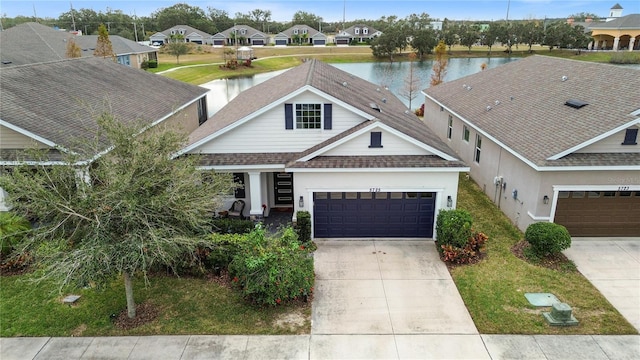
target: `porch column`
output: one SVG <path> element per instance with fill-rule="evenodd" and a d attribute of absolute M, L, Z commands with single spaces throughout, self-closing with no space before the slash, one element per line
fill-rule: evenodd
<path fill-rule="evenodd" d="M 616 51 L 618 50 L 619 42 L 619 37 L 615 37 L 614 40 L 613 46 L 613 50 Z"/>
<path fill-rule="evenodd" d="M 261 203 L 262 197 L 261 174 L 260 172 L 248 172 L 249 177 L 250 193 L 250 211 L 249 215 L 251 219 L 259 219 L 263 217 L 262 201 Z"/>
<path fill-rule="evenodd" d="M 629 43 L 629 49 L 627 50 L 632 51 L 633 51 L 634 47 L 635 39 L 635 37 L 631 37 Z"/>
<path fill-rule="evenodd" d="M 593 46 L 593 50 L 598 50 L 599 48 L 599 43 L 600 43 L 599 39 L 594 39 Z"/>

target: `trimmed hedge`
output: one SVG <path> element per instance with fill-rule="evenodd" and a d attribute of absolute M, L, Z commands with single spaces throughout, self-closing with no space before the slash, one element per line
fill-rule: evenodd
<path fill-rule="evenodd" d="M 224 234 L 245 234 L 250 233 L 254 229 L 255 225 L 252 220 L 247 220 L 231 218 L 215 218 L 212 222 L 214 232 Z"/>
<path fill-rule="evenodd" d="M 538 222 L 528 226 L 525 232 L 525 239 L 531 246 L 531 250 L 535 255 L 545 257 L 543 256 L 555 255 L 570 247 L 571 243 L 571 236 L 565 227 L 559 224 L 547 222 Z"/>
<path fill-rule="evenodd" d="M 297 221 L 296 224 L 295 229 L 298 236 L 298 240 L 305 245 L 311 241 L 311 217 L 309 211 L 297 211 L 296 216 Z"/>

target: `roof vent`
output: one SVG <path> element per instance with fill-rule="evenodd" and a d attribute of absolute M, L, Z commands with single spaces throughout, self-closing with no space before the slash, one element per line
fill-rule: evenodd
<path fill-rule="evenodd" d="M 561 79 L 563 82 L 568 80 L 568 77 L 564 75 L 563 75 Z"/>
<path fill-rule="evenodd" d="M 382 98 L 382 102 L 385 103 L 387 102 L 387 99 L 386 98 Z"/>
<path fill-rule="evenodd" d="M 493 108 L 491 106 L 487 106 L 486 109 L 488 111 L 489 111 Z"/>
<path fill-rule="evenodd" d="M 376 91 L 379 92 L 381 91 L 380 88 L 376 88 Z"/>
<path fill-rule="evenodd" d="M 510 100 L 513 101 L 514 100 L 514 96 L 510 96 Z"/>
<path fill-rule="evenodd" d="M 588 103 L 580 100 L 570 99 L 565 102 L 565 105 L 577 109 L 579 109 L 587 105 L 588 105 Z"/>
<path fill-rule="evenodd" d="M 472 87 L 468 85 L 466 88 L 467 90 L 471 90 L 472 88 Z"/>
<path fill-rule="evenodd" d="M 500 101 L 499 100 L 495 100 L 495 104 L 496 106 L 500 104 Z"/>
<path fill-rule="evenodd" d="M 380 112 L 381 112 L 381 110 L 377 104 L 375 103 L 370 103 L 369 105 L 372 109 L 377 111 Z"/>
<path fill-rule="evenodd" d="M 341 84 L 345 87 L 347 87 L 348 83 L 346 81 Z"/>
<path fill-rule="evenodd" d="M 4 60 L 3 60 L 0 62 L 4 65 L 7 65 L 12 63 L 12 61 Z"/>

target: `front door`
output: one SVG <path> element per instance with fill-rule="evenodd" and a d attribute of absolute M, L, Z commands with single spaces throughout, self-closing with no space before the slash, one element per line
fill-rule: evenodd
<path fill-rule="evenodd" d="M 280 173 L 274 173 L 274 186 L 275 206 L 293 206 L 293 173 L 287 173 L 284 172 Z"/>

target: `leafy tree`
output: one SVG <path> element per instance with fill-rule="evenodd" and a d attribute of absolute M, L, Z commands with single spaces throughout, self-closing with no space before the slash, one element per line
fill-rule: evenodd
<path fill-rule="evenodd" d="M 435 58 L 433 68 L 433 72 L 430 82 L 431 86 L 436 86 L 442 83 L 446 74 L 446 69 L 448 62 L 446 52 L 446 45 L 443 39 L 438 44 L 435 49 Z"/>
<path fill-rule="evenodd" d="M 406 37 L 399 27 L 389 28 L 388 30 L 381 35 L 371 41 L 371 47 L 373 55 L 377 57 L 388 57 L 391 62 L 394 60 L 393 56 L 407 46 Z"/>
<path fill-rule="evenodd" d="M 413 35 L 410 42 L 411 46 L 417 54 L 420 60 L 422 60 L 425 54 L 429 54 L 432 53 L 433 49 L 438 43 L 435 31 L 430 28 L 425 28 L 414 31 Z"/>
<path fill-rule="evenodd" d="M 532 52 L 532 48 L 533 44 L 536 44 L 541 42 L 544 35 L 544 31 L 542 26 L 540 26 L 539 22 L 530 21 L 523 24 L 520 28 L 518 37 L 520 41 L 528 45 L 529 49 L 529 52 Z"/>
<path fill-rule="evenodd" d="M 96 47 L 93 54 L 95 56 L 101 56 L 104 58 L 109 57 L 113 57 L 115 56 L 106 26 L 104 24 L 100 24 L 98 28 L 98 37 Z"/>
<path fill-rule="evenodd" d="M 167 52 L 171 55 L 176 56 L 176 63 L 179 64 L 179 57 L 188 53 L 190 48 L 189 44 L 184 41 L 184 36 L 179 34 L 175 34 L 170 37 L 168 44 L 166 44 Z"/>
<path fill-rule="evenodd" d="M 458 38 L 457 34 L 459 30 L 458 26 L 452 23 L 448 23 L 446 28 L 443 23 L 443 29 L 440 34 L 440 41 L 443 41 L 448 48 L 450 54 L 452 46 L 458 44 Z"/>
<path fill-rule="evenodd" d="M 400 92 L 400 96 L 401 96 L 409 100 L 409 109 L 413 108 L 412 107 L 412 100 L 418 96 L 420 89 L 421 80 L 417 70 L 415 68 L 415 61 L 418 56 L 414 53 L 409 53 L 409 70 L 404 80 L 404 85 Z"/>
<path fill-rule="evenodd" d="M 473 45 L 476 44 L 479 39 L 479 30 L 477 26 L 469 25 L 463 25 L 458 28 L 458 35 L 460 44 L 466 46 L 468 49 L 469 54 Z"/>
<path fill-rule="evenodd" d="M 80 47 L 78 46 L 73 37 L 69 37 L 67 40 L 66 51 L 65 56 L 68 58 L 78 58 L 82 56 L 82 51 Z"/>
<path fill-rule="evenodd" d="M 318 25 L 322 22 L 322 18 L 314 14 L 299 10 L 293 15 L 292 20 L 292 24 L 303 24 L 313 28 L 318 28 Z"/>
<path fill-rule="evenodd" d="M 162 30 L 170 28 L 177 25 L 187 25 L 208 33 L 211 33 L 213 29 L 213 24 L 208 20 L 204 11 L 200 7 L 188 5 L 187 3 L 178 3 L 174 5 L 166 8 L 159 9 L 151 15 L 155 20 L 158 27 Z"/>
<path fill-rule="evenodd" d="M 234 24 L 233 20 L 230 18 L 228 12 L 226 11 L 210 7 L 208 7 L 208 19 L 212 22 L 215 29 L 212 33 L 213 34 L 223 31 L 232 27 Z"/>
<path fill-rule="evenodd" d="M 198 159 L 194 157 L 171 158 L 185 143 L 187 135 L 159 126 L 142 133 L 143 124 L 135 122 L 123 123 L 106 114 L 96 119 L 99 129 L 94 140 L 81 146 L 76 153 L 68 153 L 64 159 L 64 165 L 50 166 L 25 164 L 17 167 L 11 173 L 0 176 L 0 185 L 7 190 L 15 213 L 37 219 L 38 225 L 20 247 L 34 255 L 34 263 L 42 270 L 40 280 L 54 279 L 63 287 L 69 286 L 104 285 L 121 275 L 124 281 L 128 315 L 131 319 L 136 315 L 132 278 L 142 276 L 146 281 L 148 272 L 161 266 L 175 269 L 176 265 L 193 254 L 201 239 L 210 229 L 210 213 L 222 203 L 218 195 L 230 191 L 233 187 L 231 176 L 201 172 L 196 167 Z M 98 154 L 111 145 L 111 150 L 94 160 L 81 177 L 77 175 L 83 170 L 77 166 L 86 158 L 76 154 Z"/>
<path fill-rule="evenodd" d="M 500 25 L 502 28 L 499 33 L 498 37 L 498 41 L 507 47 L 507 51 L 510 55 L 512 52 L 512 46 L 516 43 L 517 39 L 517 32 L 514 26 L 510 23 L 503 23 Z"/>
<path fill-rule="evenodd" d="M 484 45 L 488 46 L 489 52 L 489 56 L 491 56 L 492 47 L 501 36 L 502 31 L 506 29 L 498 23 L 494 23 L 490 24 L 489 28 L 485 31 L 482 37 L 483 46 Z"/>
<path fill-rule="evenodd" d="M 590 36 L 585 32 L 583 27 L 579 25 L 573 26 L 565 22 L 559 21 L 548 26 L 544 34 L 544 44 L 548 46 L 550 51 L 555 47 L 564 48 L 583 48 L 587 46 L 590 40 Z"/>

